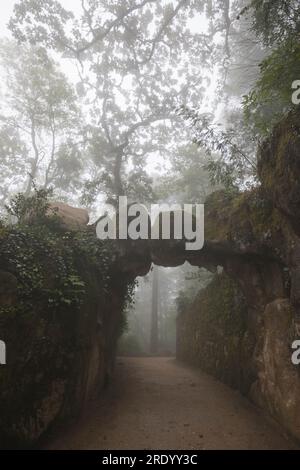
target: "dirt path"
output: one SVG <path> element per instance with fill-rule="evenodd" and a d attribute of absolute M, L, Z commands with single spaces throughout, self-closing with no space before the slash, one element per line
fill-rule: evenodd
<path fill-rule="evenodd" d="M 124 358 L 117 360 L 117 368 L 114 381 L 99 400 L 92 405 L 79 422 L 60 433 L 46 448 L 59 449 L 148 449 L 281 449 L 294 448 L 292 444 L 287 442 L 271 424 L 261 416 L 260 412 L 236 392 L 203 373 L 177 363 L 173 358 Z"/>

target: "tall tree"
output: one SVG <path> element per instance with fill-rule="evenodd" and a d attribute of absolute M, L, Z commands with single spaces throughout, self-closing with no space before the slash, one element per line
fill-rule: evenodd
<path fill-rule="evenodd" d="M 1 162 L 2 166 L 12 166 L 13 158 L 8 158 L 7 150 L 17 158 L 21 147 L 23 160 L 22 167 L 23 187 L 27 195 L 32 191 L 33 180 L 47 189 L 50 185 L 58 189 L 70 191 L 76 187 L 76 183 L 81 171 L 81 164 L 77 133 L 80 125 L 80 116 L 76 101 L 76 95 L 57 65 L 41 48 L 24 45 L 20 55 L 20 48 L 15 43 L 7 41 L 1 44 L 0 51 L 1 64 L 7 81 L 3 91 L 1 120 L 4 124 L 1 129 L 1 134 L 9 139 L 9 129 L 14 129 L 14 141 L 18 137 L 19 143 L 6 149 L 2 144 L 3 156 Z"/>
<path fill-rule="evenodd" d="M 28 40 L 56 50 L 77 61 L 81 80 L 78 88 L 85 99 L 85 104 L 90 107 L 90 125 L 88 130 L 89 152 L 91 158 L 90 177 L 86 183 L 85 200 L 91 202 L 100 189 L 104 189 L 110 199 L 125 193 L 134 196 L 137 192 L 140 200 L 151 197 L 151 183 L 145 170 L 146 159 L 160 153 L 162 159 L 171 159 L 179 139 L 188 141 L 190 137 L 175 109 L 181 104 L 200 107 L 203 103 L 205 88 L 210 78 L 216 60 L 229 53 L 229 42 L 231 2 L 187 0 L 125 0 L 82 0 L 80 14 L 77 18 L 73 12 L 65 10 L 59 2 L 54 0 L 20 0 L 9 26 L 19 41 Z M 205 14 L 210 16 L 206 30 L 192 31 L 192 20 L 203 21 Z"/>

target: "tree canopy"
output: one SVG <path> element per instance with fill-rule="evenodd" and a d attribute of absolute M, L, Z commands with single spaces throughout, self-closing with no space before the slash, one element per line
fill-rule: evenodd
<path fill-rule="evenodd" d="M 90 208 L 103 197 L 114 203 L 118 196 L 126 194 L 131 200 L 149 201 L 167 196 L 166 187 L 173 191 L 176 186 L 193 199 L 208 192 L 204 180 L 209 178 L 209 184 L 222 185 L 230 189 L 256 183 L 256 147 L 259 141 L 291 106 L 291 84 L 299 75 L 299 6 L 297 1 L 233 0 L 125 0 L 77 0 L 71 9 L 65 8 L 65 2 L 57 0 L 18 0 L 8 26 L 16 40 L 1 44 L 1 63 L 6 72 L 7 86 L 2 93 L 1 166 L 6 179 L 2 189 L 3 202 L 7 196 L 5 188 L 25 190 L 29 195 L 34 181 L 46 188 L 52 186 L 66 199 L 79 201 Z M 60 68 L 73 69 L 66 76 Z M 202 186 L 194 184 L 197 177 Z"/>

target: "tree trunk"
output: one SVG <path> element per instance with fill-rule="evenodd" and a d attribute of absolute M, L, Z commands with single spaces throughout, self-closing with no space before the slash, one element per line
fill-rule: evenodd
<path fill-rule="evenodd" d="M 153 354 L 157 354 L 158 350 L 158 317 L 159 295 L 159 267 L 155 265 L 153 267 L 152 296 L 152 302 L 151 321 L 151 325 L 150 348 L 150 352 Z"/>
<path fill-rule="evenodd" d="M 34 153 L 34 158 L 31 164 L 31 172 L 28 179 L 27 187 L 25 191 L 25 195 L 27 198 L 30 194 L 32 189 L 33 183 L 36 177 L 38 168 L 39 156 L 39 152 L 36 141 L 36 136 L 35 123 L 33 118 L 31 118 L 31 142 L 33 147 Z"/>
<path fill-rule="evenodd" d="M 122 180 L 122 174 L 123 152 L 123 147 L 121 147 L 117 149 L 115 156 L 114 168 L 113 172 L 114 184 L 114 195 L 116 199 L 116 208 L 118 205 L 118 199 L 119 197 L 124 195 L 124 192 Z"/>

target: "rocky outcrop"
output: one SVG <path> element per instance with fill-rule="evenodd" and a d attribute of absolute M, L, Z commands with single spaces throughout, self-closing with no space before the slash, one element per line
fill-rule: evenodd
<path fill-rule="evenodd" d="M 299 367 L 293 365 L 291 361 L 291 345 L 295 335 L 293 320 L 293 312 L 289 299 L 277 299 L 267 305 L 263 314 L 263 330 L 261 334 L 261 346 L 257 360 L 257 377 L 252 386 L 250 393 L 250 397 L 258 404 L 265 409 L 281 423 L 289 432 L 299 439 L 300 431 L 300 386 Z"/>
<path fill-rule="evenodd" d="M 300 190 L 299 185 L 300 163 L 299 159 L 300 145 L 300 134 L 299 111 L 296 107 L 282 122 L 277 125 L 273 131 L 272 136 L 264 142 L 260 149 L 258 156 L 258 169 L 259 177 L 267 197 L 271 200 L 274 206 L 284 213 L 293 224 L 298 234 L 299 233 L 300 201 Z"/>
<path fill-rule="evenodd" d="M 89 214 L 87 210 L 79 208 L 75 208 L 65 203 L 59 202 L 52 202 L 49 206 L 48 214 L 52 215 L 54 213 L 59 219 L 61 223 L 65 229 L 73 230 L 77 230 L 85 227 L 89 222 Z"/>

